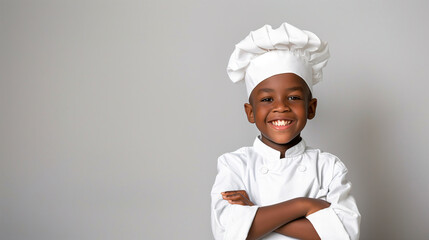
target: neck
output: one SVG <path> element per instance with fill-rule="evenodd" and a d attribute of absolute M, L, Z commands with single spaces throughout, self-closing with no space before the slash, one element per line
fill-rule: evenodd
<path fill-rule="evenodd" d="M 280 158 L 284 158 L 285 156 L 286 151 L 299 143 L 302 139 L 299 134 L 298 136 L 297 136 L 289 142 L 284 144 L 274 143 L 276 142 L 270 141 L 270 140 L 263 137 L 262 136 L 261 141 L 270 147 L 280 152 L 281 154 Z"/>

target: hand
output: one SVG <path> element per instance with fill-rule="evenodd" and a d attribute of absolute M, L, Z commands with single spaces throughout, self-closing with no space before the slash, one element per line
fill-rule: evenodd
<path fill-rule="evenodd" d="M 245 206 L 251 206 L 255 205 L 251 202 L 247 193 L 245 190 L 237 190 L 233 191 L 230 191 L 222 192 L 222 197 L 223 199 L 228 201 L 231 204 L 237 204 Z"/>

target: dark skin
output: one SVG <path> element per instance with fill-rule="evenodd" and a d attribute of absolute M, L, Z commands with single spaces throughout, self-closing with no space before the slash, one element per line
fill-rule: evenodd
<path fill-rule="evenodd" d="M 320 238 L 313 226 L 305 217 L 317 211 L 330 206 L 328 202 L 322 200 L 307 198 L 297 198 L 273 205 L 259 208 L 253 222 L 248 234 L 247 239 L 258 239 L 272 232 L 275 232 L 287 236 L 303 240 L 318 240 Z M 252 206 L 254 205 L 250 200 L 247 194 L 244 190 L 239 190 L 237 191 L 230 191 L 221 193 L 224 199 L 228 201 L 231 204 L 237 204 L 246 206 Z"/>
<path fill-rule="evenodd" d="M 301 141 L 300 133 L 304 128 L 308 119 L 314 119 L 317 105 L 317 99 L 312 98 L 310 90 L 304 80 L 293 73 L 277 74 L 266 79 L 257 85 L 253 90 L 249 98 L 249 102 L 244 105 L 247 118 L 249 122 L 256 125 L 261 134 L 261 141 L 272 148 L 280 152 L 282 158 L 285 157 L 286 151 Z M 291 237 L 306 240 L 320 239 L 320 238 L 312 225 L 305 217 L 324 208 L 330 207 L 330 203 L 322 200 L 301 197 L 282 202 L 274 205 L 259 207 L 252 224 L 247 237 L 248 240 L 258 239 L 272 232 L 276 232 Z M 254 205 L 244 190 L 232 191 L 222 193 L 222 197 L 231 204 L 250 205 Z"/>
<path fill-rule="evenodd" d="M 308 119 L 314 119 L 317 105 L 317 99 L 311 97 L 311 93 L 306 83 L 298 76 L 292 73 L 285 73 L 272 76 L 258 84 L 253 90 L 249 98 L 249 103 L 244 104 L 245 111 L 249 122 L 256 125 L 261 133 L 261 141 L 272 148 L 281 152 L 281 156 L 284 157 L 286 151 L 301 141 L 300 134 L 306 124 Z M 291 122 L 282 128 L 276 128 L 272 123 L 276 120 L 286 120 Z"/>

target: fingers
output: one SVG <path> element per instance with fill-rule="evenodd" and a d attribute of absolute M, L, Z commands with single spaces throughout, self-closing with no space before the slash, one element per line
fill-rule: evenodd
<path fill-rule="evenodd" d="M 223 199 L 228 201 L 231 204 L 235 204 L 252 206 L 254 205 L 249 199 L 248 195 L 247 195 L 246 191 L 242 190 L 238 190 L 236 191 L 231 191 L 223 192 L 221 193 Z"/>
<path fill-rule="evenodd" d="M 223 195 L 221 196 L 230 196 L 239 194 L 246 198 L 249 198 L 247 192 L 243 190 L 238 190 L 234 191 L 228 191 L 220 193 Z"/>
<path fill-rule="evenodd" d="M 249 197 L 246 191 L 242 190 L 238 190 L 237 193 L 241 194 L 242 196 L 248 199 L 249 199 Z"/>
<path fill-rule="evenodd" d="M 243 198 L 243 195 L 242 195 L 238 193 L 227 193 L 229 194 L 222 195 L 223 199 L 228 200 L 238 200 Z"/>

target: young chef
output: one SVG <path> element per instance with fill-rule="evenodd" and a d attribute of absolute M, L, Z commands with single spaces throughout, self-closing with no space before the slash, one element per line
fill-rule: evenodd
<path fill-rule="evenodd" d="M 335 155 L 307 146 L 300 135 L 308 120 L 315 117 L 317 101 L 312 95 L 312 86 L 322 80 L 322 70 L 329 58 L 327 43 L 320 40 L 314 33 L 301 30 L 287 23 L 283 23 L 279 28 L 275 29 L 268 25 L 250 33 L 246 38 L 237 44 L 228 64 L 227 72 L 233 82 L 245 81 L 249 100 L 244 106 L 248 121 L 256 126 L 260 132 L 252 147 L 245 147 L 218 157 L 218 172 L 211 193 L 211 214 L 212 228 L 215 239 L 228 239 L 232 240 L 249 239 L 304 239 L 355 240 L 359 238 L 360 213 L 350 192 L 352 184 L 346 179 L 347 168 Z"/>

